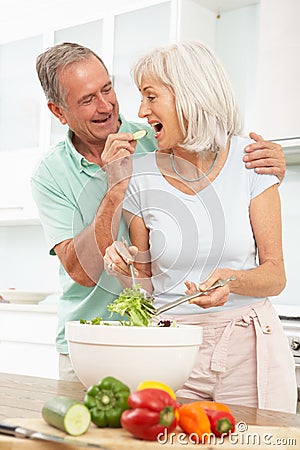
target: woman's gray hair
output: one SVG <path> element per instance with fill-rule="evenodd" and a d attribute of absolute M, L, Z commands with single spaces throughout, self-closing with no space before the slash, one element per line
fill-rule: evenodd
<path fill-rule="evenodd" d="M 181 146 L 190 151 L 197 152 L 207 149 L 215 151 L 225 147 L 229 137 L 242 132 L 242 124 L 233 89 L 230 81 L 222 65 L 217 58 L 206 46 L 199 42 L 194 41 L 178 43 L 154 49 L 140 58 L 133 68 L 133 77 L 136 84 L 140 88 L 143 75 L 152 76 L 168 86 L 174 94 L 177 113 L 181 128 L 185 138 Z"/>
<path fill-rule="evenodd" d="M 65 98 L 65 93 L 59 81 L 59 72 L 64 69 L 67 65 L 91 58 L 92 56 L 97 58 L 108 73 L 107 69 L 101 58 L 94 52 L 90 49 L 79 44 L 75 43 L 64 42 L 49 48 L 38 56 L 36 62 L 36 68 L 39 79 L 47 99 L 50 102 L 58 105 L 62 107 L 66 107 Z"/>

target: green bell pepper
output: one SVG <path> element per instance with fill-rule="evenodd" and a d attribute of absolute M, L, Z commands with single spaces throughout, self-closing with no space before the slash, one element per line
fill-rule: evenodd
<path fill-rule="evenodd" d="M 88 408 L 90 410 L 92 422 L 99 427 L 110 427 L 117 428 L 122 426 L 120 421 L 122 413 L 129 408 L 127 401 L 130 393 L 129 387 L 113 377 L 106 377 L 97 385 L 91 386 L 87 391 L 84 399 L 84 403 Z"/>

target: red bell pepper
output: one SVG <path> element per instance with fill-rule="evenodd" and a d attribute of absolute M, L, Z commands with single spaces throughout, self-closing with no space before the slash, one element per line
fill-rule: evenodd
<path fill-rule="evenodd" d="M 221 411 L 205 409 L 205 411 L 209 419 L 212 433 L 219 437 L 223 435 L 226 435 L 234 432 L 235 428 L 235 420 L 233 416 L 229 412 L 225 411 Z"/>
<path fill-rule="evenodd" d="M 121 417 L 121 426 L 136 437 L 145 440 L 156 440 L 159 434 L 165 432 L 165 428 L 169 432 L 174 430 L 176 428 L 178 421 L 178 415 L 177 410 L 179 406 L 175 400 L 166 392 L 158 389 L 149 389 L 133 392 L 128 398 L 128 404 L 131 409 L 124 411 Z"/>

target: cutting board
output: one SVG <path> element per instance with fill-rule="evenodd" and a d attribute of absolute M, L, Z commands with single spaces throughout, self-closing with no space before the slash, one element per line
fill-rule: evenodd
<path fill-rule="evenodd" d="M 151 442 L 138 440 L 122 429 L 101 429 L 91 425 L 88 432 L 74 440 L 78 439 L 87 442 L 101 444 L 109 450 L 140 450 L 155 449 L 182 450 L 189 448 L 204 450 L 210 450 L 218 448 L 221 450 L 246 449 L 268 450 L 275 448 L 295 450 L 300 448 L 300 428 L 282 427 L 275 427 L 249 426 L 246 431 L 243 431 L 246 425 L 242 423 L 244 425 L 229 440 L 228 436 L 222 444 L 217 438 L 215 442 L 211 441 L 211 444 L 198 446 L 189 441 L 188 437 L 182 434 L 180 429 L 177 430 L 176 434 L 165 443 Z M 0 435 L 0 450 L 74 450 L 80 448 L 75 445 L 59 444 L 42 441 L 23 439 Z M 66 437 L 66 434 L 48 425 L 41 419 L 19 419 L 7 419 L 6 423 L 23 426 L 38 431 L 54 435 Z"/>

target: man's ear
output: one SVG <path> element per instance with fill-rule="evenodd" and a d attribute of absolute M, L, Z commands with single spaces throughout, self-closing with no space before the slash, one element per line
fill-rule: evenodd
<path fill-rule="evenodd" d="M 56 116 L 63 125 L 67 124 L 67 122 L 64 115 L 61 107 L 56 104 L 49 102 L 48 101 L 47 105 L 49 109 L 52 113 L 52 114 Z"/>

